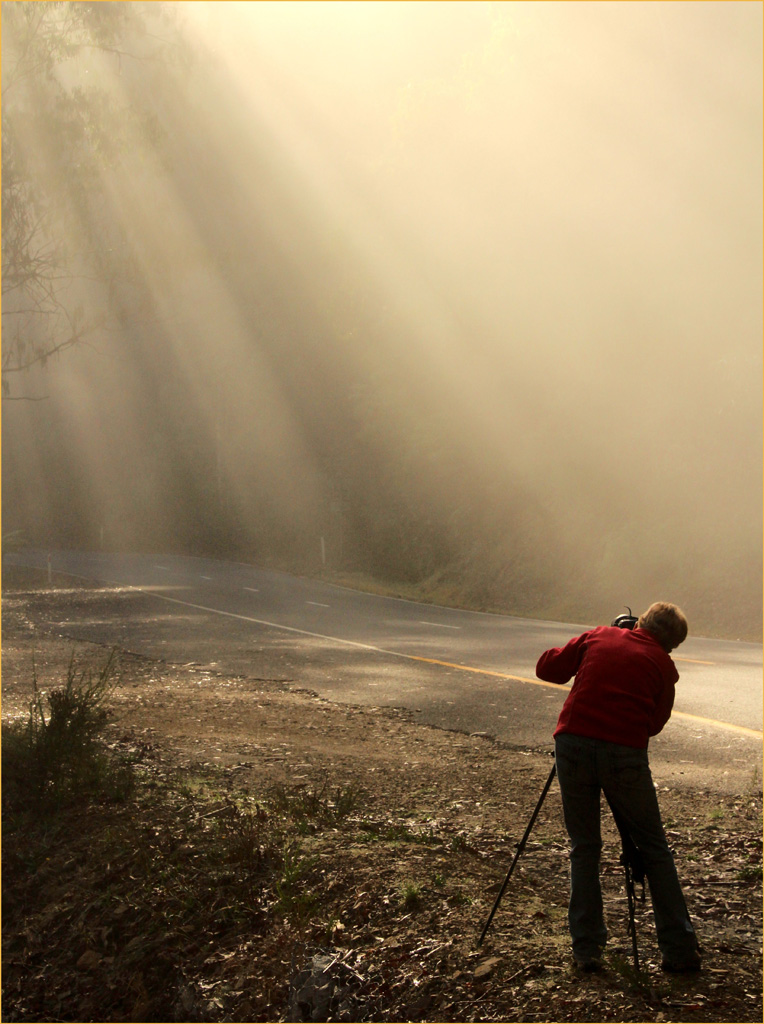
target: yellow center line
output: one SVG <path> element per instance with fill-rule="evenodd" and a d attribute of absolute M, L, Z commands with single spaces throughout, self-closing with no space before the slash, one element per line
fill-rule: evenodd
<path fill-rule="evenodd" d="M 680 657 L 674 657 L 673 660 L 688 663 L 704 665 L 712 666 L 716 664 L 715 662 L 703 660 Z"/>
<path fill-rule="evenodd" d="M 388 650 L 371 645 L 316 633 L 207 606 L 185 601 L 152 591 L 152 596 L 167 602 L 230 618 L 253 623 L 377 652 L 383 654 L 489 676 L 536 685 L 550 687 L 561 692 L 565 692 L 562 686 L 533 678 L 525 677 L 484 669 Z M 686 719 L 700 724 L 718 727 L 761 739 L 763 735 L 761 731 L 689 714 L 674 711 L 672 717 Z M 127 584 L 127 589 L 141 592 L 144 588 Z M 78 578 L 90 578 L 71 573 L 65 574 Z"/>
<path fill-rule="evenodd" d="M 461 670 L 540 686 L 546 686 L 565 693 L 571 692 L 558 684 L 550 683 L 540 680 L 475 667 L 412 655 L 404 654 L 407 659 Z M 764 737 L 762 731 L 696 715 L 677 711 L 672 711 L 672 718 L 678 718 L 694 722 L 703 725 L 716 727 L 761 739 Z"/>
<path fill-rule="evenodd" d="M 534 678 L 522 677 L 493 670 L 489 670 L 475 667 L 412 655 L 402 655 L 409 659 L 475 673 L 536 685 L 549 687 L 559 691 L 562 689 L 560 685 L 544 681 Z"/>
<path fill-rule="evenodd" d="M 720 721 L 677 711 L 672 711 L 672 718 L 679 718 L 700 724 L 714 726 L 754 737 L 758 739 L 762 739 L 764 735 L 761 730 L 757 730 Z"/>

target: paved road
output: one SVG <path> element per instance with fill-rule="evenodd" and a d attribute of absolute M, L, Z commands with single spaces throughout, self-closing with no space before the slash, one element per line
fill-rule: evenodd
<path fill-rule="evenodd" d="M 418 712 L 423 722 L 441 727 L 489 733 L 504 741 L 525 746 L 548 746 L 556 718 L 568 689 L 537 681 L 533 668 L 540 653 L 580 632 L 585 626 L 463 611 L 366 594 L 312 580 L 256 569 L 247 565 L 187 557 L 125 555 L 73 552 L 23 552 L 4 555 L 5 563 L 27 565 L 133 588 L 150 595 L 163 611 L 150 628 L 80 621 L 66 623 L 69 633 L 110 643 L 108 630 L 120 626 L 120 644 L 174 660 L 212 663 L 221 670 L 286 679 L 335 700 L 378 706 L 403 706 Z M 735 789 L 751 784 L 761 765 L 762 693 L 762 651 L 759 645 L 690 637 L 674 657 L 681 675 L 672 722 L 651 744 L 653 764 L 660 763 L 673 779 L 692 775 L 695 782 Z"/>

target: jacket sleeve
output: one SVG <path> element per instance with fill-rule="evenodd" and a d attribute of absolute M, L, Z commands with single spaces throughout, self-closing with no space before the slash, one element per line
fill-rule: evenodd
<path fill-rule="evenodd" d="M 659 734 L 670 718 L 673 707 L 675 694 L 675 687 L 673 682 L 667 682 L 664 687 L 660 695 L 654 711 L 651 717 L 649 731 L 649 735 L 652 736 Z"/>
<path fill-rule="evenodd" d="M 542 680 L 558 684 L 565 684 L 577 673 L 585 652 L 588 633 L 584 633 L 570 641 L 563 647 L 549 649 L 540 656 L 536 668 L 536 675 Z"/>

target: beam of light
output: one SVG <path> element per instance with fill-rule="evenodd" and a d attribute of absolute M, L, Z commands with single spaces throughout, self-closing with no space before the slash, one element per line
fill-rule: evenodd
<path fill-rule="evenodd" d="M 134 265 L 147 314 L 114 345 L 108 337 L 52 369 L 54 413 L 28 414 L 61 423 L 62 476 L 85 493 L 95 521 L 135 521 L 134 537 L 152 520 L 190 504 L 255 537 L 265 508 L 296 531 L 320 533 L 319 511 L 334 497 L 331 459 L 345 458 L 357 491 L 366 478 L 390 478 L 453 527 L 465 551 L 489 534 L 496 561 L 511 566 L 525 546 L 543 568 L 534 610 L 553 608 L 560 590 L 593 587 L 646 605 L 666 578 L 695 598 L 724 575 L 755 574 L 757 550 L 750 523 L 760 518 L 760 216 L 760 53 L 749 32 L 762 16 L 754 5 L 309 3 L 174 4 L 201 60 L 181 83 L 133 69 L 93 58 L 88 69 L 115 97 L 151 108 L 168 134 L 162 156 L 140 132 L 131 133 L 118 165 L 103 168 L 104 218 Z M 32 437 L 27 444 L 29 476 L 46 477 Z M 162 451 L 184 450 L 182 465 L 162 462 Z M 356 433 L 332 438 L 332 417 Z M 28 137 L 28 149 L 45 156 L 45 139 Z"/>

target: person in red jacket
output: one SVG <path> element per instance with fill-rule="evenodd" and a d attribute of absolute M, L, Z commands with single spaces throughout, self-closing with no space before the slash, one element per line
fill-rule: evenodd
<path fill-rule="evenodd" d="M 674 605 L 658 601 L 638 618 L 635 628 L 596 627 L 569 641 L 564 647 L 548 649 L 539 659 L 535 672 L 540 679 L 561 685 L 576 677 L 562 709 L 554 735 L 556 764 L 562 797 L 564 818 L 570 841 L 571 880 L 568 918 L 575 962 L 584 970 L 598 970 L 602 967 L 601 954 L 607 939 L 599 874 L 601 848 L 600 799 L 601 790 L 627 828 L 644 861 L 664 971 L 673 972 L 697 971 L 700 967 L 698 946 L 661 820 L 660 810 L 648 762 L 648 739 L 661 731 L 671 715 L 678 673 L 669 653 L 685 640 L 688 629 L 685 615 Z"/>

